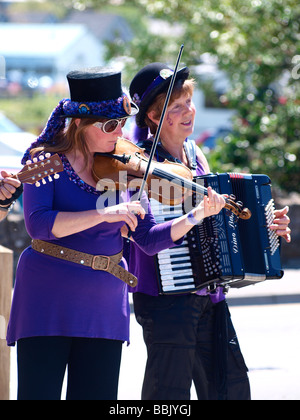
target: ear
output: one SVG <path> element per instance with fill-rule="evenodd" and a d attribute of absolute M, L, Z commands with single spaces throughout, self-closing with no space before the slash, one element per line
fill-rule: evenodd
<path fill-rule="evenodd" d="M 81 121 L 80 117 L 79 119 L 78 117 L 76 120 L 75 118 L 75 123 L 77 127 L 78 127 Z"/>
<path fill-rule="evenodd" d="M 159 118 L 158 120 L 155 116 L 156 114 L 154 110 L 150 110 L 152 111 L 147 112 L 147 115 L 150 120 L 157 125 L 159 124 Z"/>

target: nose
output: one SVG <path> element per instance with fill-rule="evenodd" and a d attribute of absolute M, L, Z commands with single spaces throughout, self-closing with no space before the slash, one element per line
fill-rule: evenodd
<path fill-rule="evenodd" d="M 189 110 L 193 112 L 195 110 L 195 106 L 193 102 L 191 101 L 188 105 L 187 103 Z"/>
<path fill-rule="evenodd" d="M 116 131 L 118 134 L 122 134 L 123 133 L 123 129 L 121 124 L 120 121 L 117 127 Z"/>
<path fill-rule="evenodd" d="M 190 114 L 193 118 L 195 115 L 195 111 L 196 113 L 195 107 L 193 102 L 191 103 L 186 105 L 186 114 Z"/>
<path fill-rule="evenodd" d="M 186 113 L 188 112 L 192 112 L 193 106 L 193 104 L 189 102 L 186 102 L 183 107 L 183 112 Z"/>

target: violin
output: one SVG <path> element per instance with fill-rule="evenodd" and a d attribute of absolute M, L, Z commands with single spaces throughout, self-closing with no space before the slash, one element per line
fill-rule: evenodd
<path fill-rule="evenodd" d="M 143 149 L 126 139 L 119 138 L 112 153 L 95 153 L 92 171 L 92 175 L 97 184 L 98 188 L 105 190 L 135 190 L 139 188 L 145 173 L 149 161 Z M 179 204 L 189 196 L 191 191 L 202 196 L 209 194 L 206 188 L 193 181 L 193 175 L 190 169 L 183 165 L 166 160 L 163 162 L 152 161 L 147 179 L 147 185 L 149 196 L 159 201 L 164 204 L 174 205 Z M 246 220 L 251 217 L 251 213 L 249 209 L 243 207 L 242 202 L 236 202 L 234 196 L 224 197 L 226 202 L 225 207 L 240 218 Z"/>

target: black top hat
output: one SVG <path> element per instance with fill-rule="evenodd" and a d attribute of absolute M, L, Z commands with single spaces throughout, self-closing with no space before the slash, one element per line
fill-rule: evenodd
<path fill-rule="evenodd" d="M 138 107 L 130 101 L 126 94 L 122 91 L 121 78 L 121 72 L 108 67 L 94 67 L 81 70 L 72 71 L 67 74 L 67 78 L 69 85 L 71 101 L 69 107 L 65 107 L 66 113 L 65 117 L 80 118 L 87 117 L 96 118 L 100 117 L 111 118 L 118 118 L 132 116 L 138 113 Z M 69 113 L 67 108 L 70 108 Z"/>
<path fill-rule="evenodd" d="M 22 160 L 23 165 L 30 157 L 30 153 L 31 149 L 48 144 L 52 144 L 56 135 L 65 128 L 66 118 L 89 118 L 100 119 L 98 118 L 112 119 L 123 118 L 132 116 L 138 114 L 138 109 L 137 105 L 130 101 L 129 97 L 122 91 L 121 82 L 121 73 L 110 68 L 100 67 L 96 67 L 75 71 L 68 73 L 67 78 L 69 85 L 71 99 L 62 99 L 53 111 L 42 133 L 37 139 L 26 151 Z"/>
<path fill-rule="evenodd" d="M 174 71 L 166 64 L 157 62 L 147 65 L 139 71 L 133 79 L 130 85 L 130 94 L 133 100 L 139 106 L 139 111 L 136 117 L 136 123 L 138 127 L 142 128 L 146 126 L 145 122 L 145 118 L 147 110 L 157 95 L 167 90 L 170 84 L 171 78 Z M 176 76 L 175 83 L 179 80 L 185 81 L 189 75 L 189 71 L 188 67 L 185 67 L 178 71 Z"/>

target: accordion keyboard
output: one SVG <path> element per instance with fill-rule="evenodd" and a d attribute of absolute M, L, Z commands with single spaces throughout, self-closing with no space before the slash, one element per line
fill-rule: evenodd
<path fill-rule="evenodd" d="M 189 244 L 186 236 L 182 244 L 159 252 L 155 258 L 156 260 L 156 267 L 159 280 L 159 288 L 162 293 L 189 292 L 196 290 L 190 253 L 189 248 Z M 154 216 L 157 223 L 163 223 L 183 215 L 182 205 L 171 207 L 168 205 L 164 205 L 155 200 L 150 199 L 151 208 Z"/>

